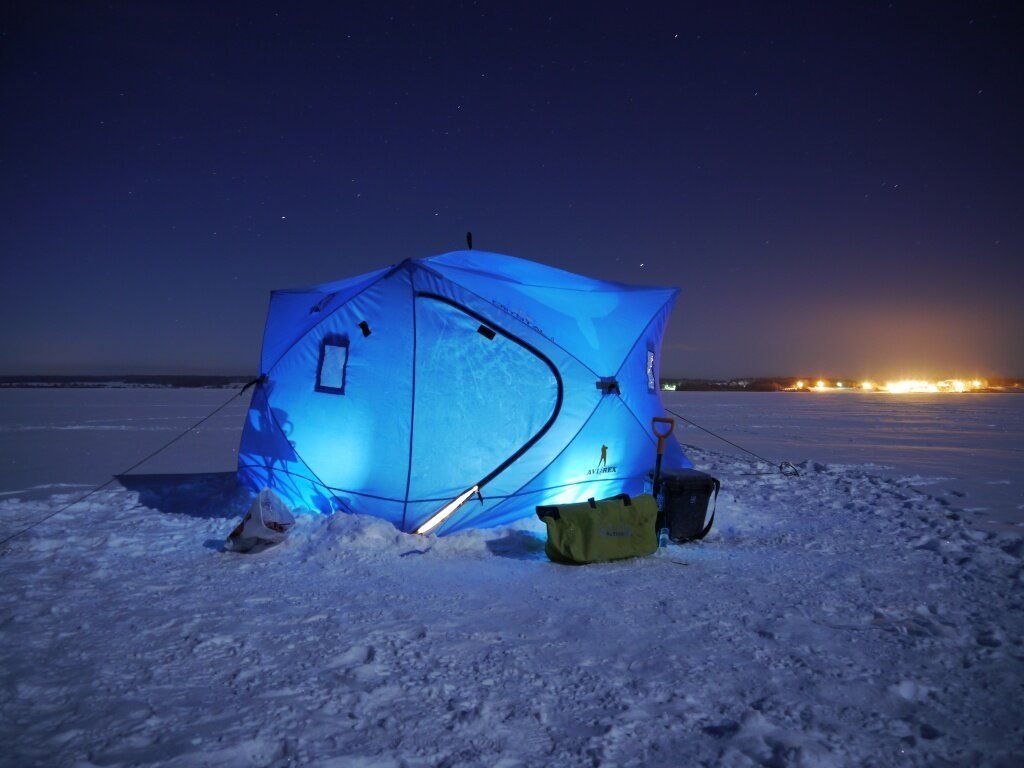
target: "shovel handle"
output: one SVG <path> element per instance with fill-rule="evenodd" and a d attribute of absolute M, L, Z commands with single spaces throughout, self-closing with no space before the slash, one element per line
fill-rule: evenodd
<path fill-rule="evenodd" d="M 666 438 L 672 434 L 675 422 L 673 418 L 663 417 L 654 417 L 651 422 L 654 435 L 662 439 Z M 658 424 L 667 424 L 668 426 L 667 430 L 663 432 L 658 429 Z"/>
<path fill-rule="evenodd" d="M 674 419 L 666 417 L 653 417 L 651 423 L 653 434 L 658 438 L 657 451 L 660 457 L 664 452 L 664 445 L 665 439 L 671 435 L 674 429 Z M 659 430 L 658 425 L 660 424 L 667 425 L 667 430 L 663 431 Z"/>

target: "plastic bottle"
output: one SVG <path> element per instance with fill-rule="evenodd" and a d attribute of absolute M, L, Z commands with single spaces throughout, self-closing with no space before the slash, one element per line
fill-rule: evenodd
<path fill-rule="evenodd" d="M 666 548 L 669 543 L 669 532 L 668 528 L 663 528 L 659 530 L 658 541 L 659 548 Z"/>

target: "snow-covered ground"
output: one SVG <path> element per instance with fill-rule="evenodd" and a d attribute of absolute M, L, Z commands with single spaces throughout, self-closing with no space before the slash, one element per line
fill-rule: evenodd
<path fill-rule="evenodd" d="M 801 461 L 802 477 L 768 476 L 685 430 L 695 462 L 724 480 L 718 527 L 706 541 L 640 560 L 576 568 L 546 562 L 539 522 L 436 539 L 405 535 L 370 517 L 302 517 L 290 541 L 255 557 L 223 553 L 218 545 L 248 504 L 230 474 L 244 404 L 241 400 L 151 465 L 0 549 L 0 764 L 13 766 L 250 765 L 390 766 L 531 765 L 1017 765 L 1024 750 L 1024 542 L 1011 523 L 996 531 L 966 523 L 958 504 L 992 506 L 914 482 L 955 475 L 962 455 L 988 450 L 999 431 L 979 424 L 1020 425 L 1024 399 L 989 400 L 973 421 L 903 410 L 906 423 L 927 423 L 929 445 L 957 442 L 955 466 L 901 464 L 887 448 L 875 413 L 844 399 L 841 413 L 799 396 L 705 395 L 671 395 L 690 417 L 773 456 Z M 57 508 L 114 468 L 124 468 L 224 399 L 227 393 L 207 390 L 0 391 L 0 525 L 8 532 Z M 984 477 L 1021 487 L 1019 461 Z M 876 457 L 858 467 L 858 434 Z"/>

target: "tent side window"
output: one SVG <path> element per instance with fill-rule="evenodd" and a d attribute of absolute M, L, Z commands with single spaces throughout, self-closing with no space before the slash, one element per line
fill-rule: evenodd
<path fill-rule="evenodd" d="M 316 385 L 316 392 L 335 394 L 344 394 L 345 388 L 345 379 L 348 351 L 348 338 L 333 336 L 328 336 L 322 341 L 319 358 Z"/>

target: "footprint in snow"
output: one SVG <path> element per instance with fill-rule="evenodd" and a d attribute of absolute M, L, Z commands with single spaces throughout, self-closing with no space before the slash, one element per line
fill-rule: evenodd
<path fill-rule="evenodd" d="M 978 645 L 990 648 L 1000 648 L 1003 644 L 1000 630 L 994 628 L 990 628 L 984 630 L 977 635 L 975 639 Z"/>
<path fill-rule="evenodd" d="M 346 668 L 363 665 L 372 662 L 375 656 L 375 649 L 371 646 L 357 645 L 351 647 L 346 651 L 338 655 L 331 661 L 330 666 Z"/>

